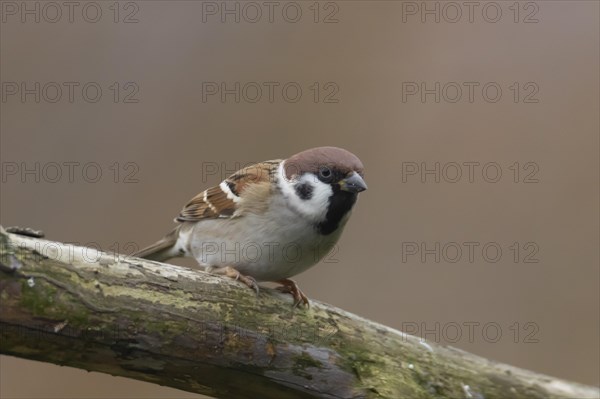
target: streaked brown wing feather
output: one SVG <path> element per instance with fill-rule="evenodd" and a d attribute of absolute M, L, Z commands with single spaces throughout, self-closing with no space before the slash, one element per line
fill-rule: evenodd
<path fill-rule="evenodd" d="M 257 190 L 252 190 L 251 187 L 264 186 L 260 183 L 267 183 L 271 181 L 281 160 L 275 160 L 255 164 L 242 169 L 224 180 L 233 195 L 239 197 L 238 203 L 232 198 L 228 198 L 228 194 L 219 186 L 212 187 L 198 194 L 187 203 L 175 221 L 182 222 L 198 221 L 209 218 L 228 217 L 237 216 L 236 212 L 242 204 L 246 194 L 255 197 Z"/>

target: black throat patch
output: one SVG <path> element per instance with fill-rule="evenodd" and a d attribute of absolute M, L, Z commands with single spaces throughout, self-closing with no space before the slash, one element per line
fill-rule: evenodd
<path fill-rule="evenodd" d="M 332 185 L 333 190 L 333 194 L 329 199 L 329 203 L 325 221 L 319 223 L 316 227 L 320 234 L 325 235 L 329 235 L 337 229 L 342 218 L 351 210 L 357 199 L 358 194 L 340 190 L 338 184 Z"/>

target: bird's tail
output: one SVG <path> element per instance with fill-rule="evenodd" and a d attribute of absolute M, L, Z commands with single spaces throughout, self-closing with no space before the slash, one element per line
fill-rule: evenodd
<path fill-rule="evenodd" d="M 168 234 L 160 240 L 149 246 L 144 248 L 133 254 L 133 256 L 156 261 L 162 262 L 175 257 L 181 256 L 181 254 L 176 247 L 177 242 L 181 225 L 178 226 Z"/>

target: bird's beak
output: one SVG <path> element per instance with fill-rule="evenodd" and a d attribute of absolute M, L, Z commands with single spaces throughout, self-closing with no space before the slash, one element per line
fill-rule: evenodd
<path fill-rule="evenodd" d="M 367 185 L 361 176 L 357 172 L 352 172 L 350 175 L 340 181 L 339 180 L 340 189 L 347 192 L 356 193 L 364 191 L 367 189 Z"/>

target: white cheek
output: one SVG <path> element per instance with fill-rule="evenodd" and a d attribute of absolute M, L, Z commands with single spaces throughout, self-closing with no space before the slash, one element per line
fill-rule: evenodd
<path fill-rule="evenodd" d="M 303 179 L 300 181 L 309 181 L 313 188 L 312 198 L 304 200 L 295 195 L 294 200 L 298 202 L 298 206 L 301 207 L 303 213 L 317 221 L 324 221 L 325 219 L 329 204 L 329 199 L 333 193 L 331 186 L 316 179 L 311 178 Z"/>
<path fill-rule="evenodd" d="M 316 222 L 320 222 L 325 220 L 330 196 L 334 193 L 330 185 L 322 182 L 312 175 L 304 175 L 299 180 L 289 181 L 283 174 L 282 164 L 280 167 L 279 182 L 280 187 L 290 206 L 295 210 L 304 216 Z M 297 194 L 295 190 L 295 184 L 301 184 L 307 182 L 313 187 L 311 198 L 303 200 Z"/>

